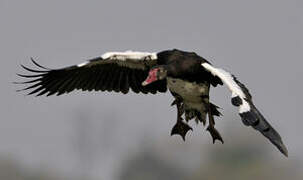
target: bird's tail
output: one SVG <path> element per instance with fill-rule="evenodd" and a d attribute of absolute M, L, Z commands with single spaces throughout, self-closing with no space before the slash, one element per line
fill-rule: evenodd
<path fill-rule="evenodd" d="M 275 145 L 279 150 L 282 153 L 287 157 L 288 157 L 288 151 L 285 145 L 284 145 L 280 135 L 279 134 L 266 120 L 264 117 L 252 103 L 250 103 L 251 110 L 247 112 L 244 113 L 240 113 L 240 115 L 244 124 L 247 126 L 251 126 L 255 129 L 259 131 L 261 133 L 267 138 L 271 141 L 271 143 Z"/>

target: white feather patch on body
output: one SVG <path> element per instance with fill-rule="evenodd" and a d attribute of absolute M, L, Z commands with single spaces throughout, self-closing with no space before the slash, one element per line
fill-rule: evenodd
<path fill-rule="evenodd" d="M 234 80 L 234 79 L 230 73 L 222 69 L 216 68 L 211 65 L 208 63 L 202 63 L 201 65 L 207 70 L 213 74 L 213 75 L 218 77 L 225 83 L 232 93 L 232 97 L 234 97 L 239 96 L 242 100 L 242 105 L 240 105 L 239 109 L 239 113 L 247 112 L 250 111 L 250 107 L 248 102 L 245 99 L 246 97 L 244 93 L 240 87 Z"/>
<path fill-rule="evenodd" d="M 157 59 L 157 53 L 144 52 L 126 51 L 124 52 L 108 52 L 102 55 L 101 58 L 104 59 L 114 59 L 121 60 L 123 61 L 127 59 L 144 60 L 146 58 L 151 58 L 149 59 L 153 60 Z"/>

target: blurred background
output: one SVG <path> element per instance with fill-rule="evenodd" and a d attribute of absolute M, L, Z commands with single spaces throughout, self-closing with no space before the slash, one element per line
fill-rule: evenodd
<path fill-rule="evenodd" d="M 78 180 L 92 180 L 101 179 L 108 180 L 209 179 L 303 179 L 302 104 L 302 91 L 303 13 L 303 0 L 257 0 L 253 1 L 243 0 L 215 1 L 211 0 L 196 1 L 134 0 L 123 1 L 107 0 L 95 1 L 55 0 L 51 1 L 41 0 L 0 0 L 0 53 L 1 65 L 0 78 L 1 82 L 0 107 L 0 179 L 11 180 Z M 255 103 L 280 134 L 289 151 L 289 159 L 285 157 L 259 133 L 243 125 L 237 113 L 237 109 L 230 104 L 230 93 L 225 86 L 211 90 L 211 101 L 220 106 L 224 116 L 217 119 L 217 128 L 222 134 L 225 144 L 213 144 L 210 136 L 203 126 L 192 124 L 194 131 L 189 133 L 185 142 L 178 136 L 170 137 L 170 131 L 176 120 L 176 109 L 169 106 L 173 99 L 170 94 L 146 95 L 130 93 L 125 95 L 115 93 L 87 92 L 78 91 L 58 97 L 35 97 L 15 92 L 23 86 L 13 85 L 13 81 L 22 81 L 14 74 L 23 72 L 19 64 L 31 66 L 29 58 L 33 57 L 41 64 L 51 68 L 57 68 L 80 63 L 86 59 L 98 56 L 108 51 L 118 51 L 133 50 L 154 52 L 175 48 L 196 52 L 217 66 L 233 72 L 241 81 L 247 85 L 254 97 Z"/>

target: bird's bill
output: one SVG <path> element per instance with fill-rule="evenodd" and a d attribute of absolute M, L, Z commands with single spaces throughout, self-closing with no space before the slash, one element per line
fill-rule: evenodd
<path fill-rule="evenodd" d="M 149 71 L 149 74 L 145 81 L 142 82 L 142 86 L 145 86 L 153 82 L 158 80 L 157 77 L 157 73 L 158 69 L 156 68 L 157 69 L 153 69 Z"/>

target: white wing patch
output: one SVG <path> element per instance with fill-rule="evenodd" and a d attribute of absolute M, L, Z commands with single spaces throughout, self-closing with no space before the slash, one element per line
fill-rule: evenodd
<path fill-rule="evenodd" d="M 108 52 L 102 55 L 101 58 L 104 59 L 115 59 L 123 61 L 127 59 L 143 60 L 146 59 L 154 60 L 157 59 L 157 53 L 141 52 L 130 51 L 126 51 L 124 52 Z"/>
<path fill-rule="evenodd" d="M 286 156 L 288 156 L 288 151 L 281 138 L 277 131 L 269 124 L 263 116 L 254 105 L 252 101 L 251 96 L 249 93 L 248 89 L 231 74 L 222 69 L 219 69 L 214 67 L 208 63 L 203 63 L 201 64 L 204 68 L 215 76 L 219 77 L 228 87 L 232 93 L 232 98 L 231 100 L 233 105 L 239 106 L 239 114 L 241 117 L 243 123 L 247 126 L 251 126 L 257 130 L 261 133 L 267 138 Z"/>
<path fill-rule="evenodd" d="M 84 62 L 80 64 L 77 65 L 77 67 L 82 67 L 90 63 L 88 62 L 90 61 L 85 61 L 87 62 Z"/>
<path fill-rule="evenodd" d="M 232 97 L 240 96 L 238 97 L 240 97 L 242 101 L 242 105 L 240 105 L 239 109 L 239 113 L 247 112 L 251 109 L 248 102 L 245 99 L 247 98 L 241 88 L 234 79 L 234 77 L 228 72 L 222 69 L 216 68 L 211 65 L 207 63 L 202 63 L 201 65 L 215 76 L 219 77 L 227 86 L 231 91 L 232 93 Z"/>
<path fill-rule="evenodd" d="M 116 64 L 122 67 L 129 67 L 129 68 L 145 70 L 147 66 L 151 66 L 155 64 L 156 64 L 157 57 L 157 53 L 153 52 L 154 53 L 146 52 L 130 51 L 126 51 L 124 52 L 108 52 L 98 57 L 84 62 L 76 65 L 76 67 L 80 68 L 81 67 L 89 67 L 98 64 Z"/>

